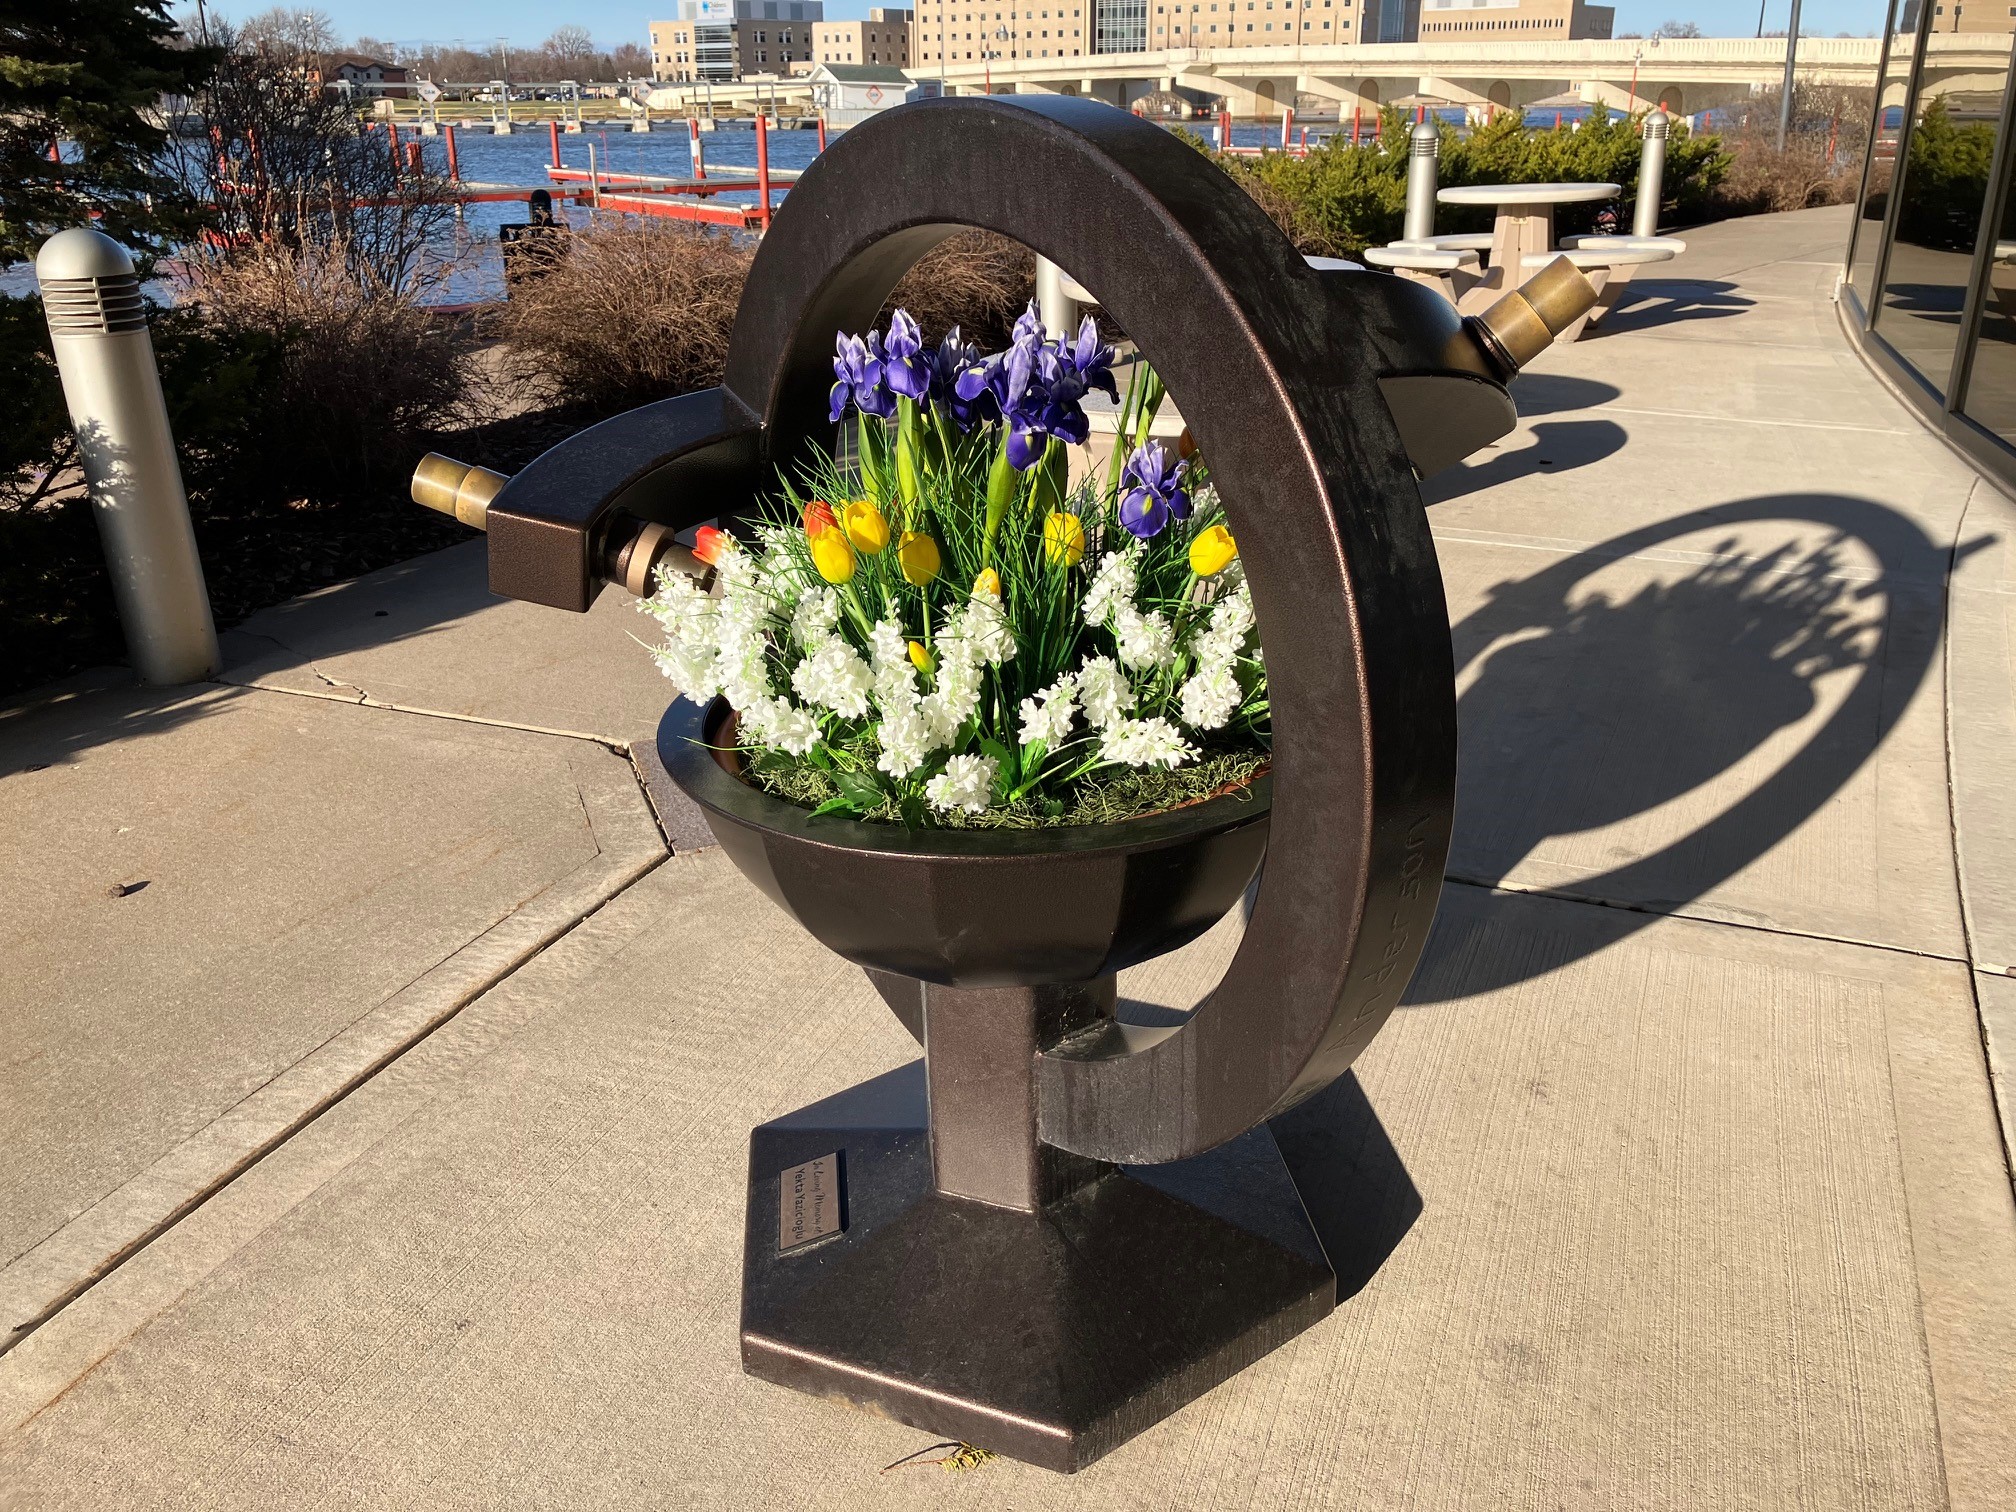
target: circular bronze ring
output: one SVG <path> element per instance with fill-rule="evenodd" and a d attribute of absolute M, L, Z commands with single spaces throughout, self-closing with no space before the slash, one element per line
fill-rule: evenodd
<path fill-rule="evenodd" d="M 1212 1148 L 1319 1089 L 1344 1071 L 1393 1009 L 1419 958 L 1438 898 L 1455 799 L 1455 709 L 1449 628 L 1439 572 L 1415 478 L 1377 384 L 1393 346 L 1373 275 L 1316 273 L 1225 172 L 1173 134 L 1107 105 L 1058 98 L 932 100 L 886 113 L 848 131 L 797 182 L 757 253 L 733 334 L 725 388 L 762 426 L 761 475 L 797 466 L 830 430 L 826 423 L 834 333 L 867 329 L 902 274 L 928 249 L 967 226 L 994 230 L 1055 261 L 1086 287 L 1155 364 L 1212 466 L 1251 585 L 1269 672 L 1275 751 L 1274 823 L 1262 883 L 1243 941 L 1221 982 L 1178 1030 L 1118 1030 L 1104 1042 L 1044 1056 L 1039 1072 L 1041 1137 L 1057 1147 L 1117 1163 L 1169 1162 Z"/>

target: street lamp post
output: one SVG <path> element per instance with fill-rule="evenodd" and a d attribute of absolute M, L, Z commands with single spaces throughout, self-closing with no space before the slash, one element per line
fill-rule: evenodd
<path fill-rule="evenodd" d="M 1799 34 L 1801 0 L 1792 0 L 1789 18 L 1781 96 L 1780 117 L 1777 138 L 1777 148 L 1781 153 L 1785 150 L 1792 119 L 1797 45 Z"/>

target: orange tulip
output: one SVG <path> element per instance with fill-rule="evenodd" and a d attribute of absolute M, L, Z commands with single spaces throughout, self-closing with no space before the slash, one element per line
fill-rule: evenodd
<path fill-rule="evenodd" d="M 724 531 L 712 526 L 700 526 L 696 532 L 695 543 L 692 549 L 694 557 L 708 566 L 717 565 L 723 556 L 735 547 L 735 539 Z"/>

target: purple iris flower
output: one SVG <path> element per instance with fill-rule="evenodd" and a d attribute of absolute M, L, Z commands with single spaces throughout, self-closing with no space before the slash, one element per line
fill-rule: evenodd
<path fill-rule="evenodd" d="M 836 354 L 833 364 L 836 380 L 830 392 L 830 423 L 838 424 L 850 401 L 864 413 L 886 419 L 895 413 L 895 396 L 890 391 L 885 380 L 885 367 L 879 334 L 871 332 L 866 339 L 841 333 L 836 335 Z"/>
<path fill-rule="evenodd" d="M 887 385 L 897 395 L 917 401 L 925 400 L 930 391 L 932 372 L 931 360 L 923 351 L 921 331 L 908 312 L 899 308 L 893 312 L 887 337 L 883 344 L 884 372 Z"/>
<path fill-rule="evenodd" d="M 1137 538 L 1146 540 L 1162 532 L 1172 520 L 1186 520 L 1190 511 L 1190 501 L 1181 484 L 1189 463 L 1172 460 L 1171 454 L 1159 443 L 1151 441 L 1137 448 L 1126 462 L 1121 481 L 1124 492 L 1120 505 L 1120 523 Z"/>
<path fill-rule="evenodd" d="M 1117 404 L 1120 396 L 1111 370 L 1115 356 L 1114 349 L 1100 341 L 1095 319 L 1088 314 L 1083 320 L 1075 340 L 1060 341 L 1057 348 L 1057 359 L 1061 370 L 1073 377 L 1080 386 L 1080 395 L 1096 388 Z"/>
<path fill-rule="evenodd" d="M 975 404 L 986 394 L 1010 428 L 1008 454 L 1011 464 L 1024 471 L 1040 458 L 1047 443 L 1047 431 L 1042 422 L 1050 397 L 1045 375 L 1055 367 L 1055 356 L 1043 342 L 1040 320 L 1036 319 L 1032 302 L 1031 311 L 1016 323 L 1014 339 L 1008 349 L 964 370 L 954 386 L 958 399 Z"/>
<path fill-rule="evenodd" d="M 962 342 L 960 329 L 956 325 L 931 355 L 930 404 L 950 414 L 960 432 L 966 433 L 997 418 L 999 411 L 992 392 L 982 387 L 970 402 L 958 393 L 958 381 L 965 372 L 982 363 L 977 345 Z"/>

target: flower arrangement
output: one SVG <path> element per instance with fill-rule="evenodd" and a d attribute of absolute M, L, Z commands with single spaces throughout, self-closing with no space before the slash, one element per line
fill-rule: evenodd
<path fill-rule="evenodd" d="M 1047 339 L 1032 303 L 1006 351 L 984 356 L 952 333 L 933 349 L 902 309 L 883 332 L 837 336 L 830 418 L 853 445 L 819 457 L 738 534 L 702 526 L 693 549 L 707 576 L 665 571 L 643 607 L 665 631 L 653 654 L 664 673 L 695 701 L 726 697 L 748 780 L 812 811 L 921 826 L 1021 826 L 1107 822 L 1184 804 L 1244 784 L 1269 761 L 1268 692 L 1248 589 L 1203 460 L 1188 441 L 1172 449 L 1148 435 L 1164 395 L 1155 373 L 1137 361 L 1122 401 L 1112 351 L 1088 317 L 1074 338 Z M 1120 406 L 1111 462 L 1071 484 L 1069 448 L 1089 439 L 1084 399 L 1097 390 Z"/>

